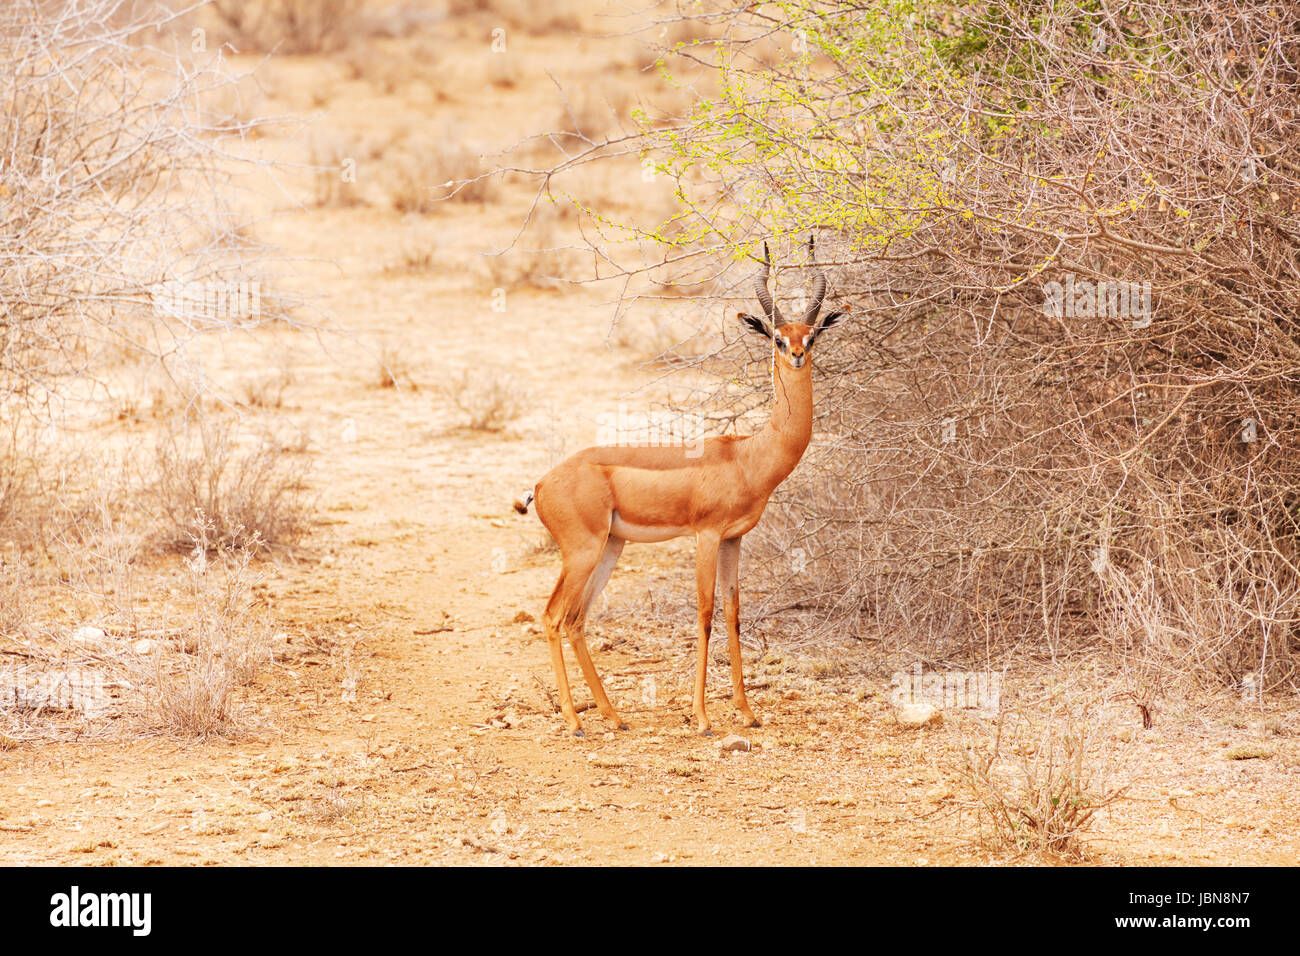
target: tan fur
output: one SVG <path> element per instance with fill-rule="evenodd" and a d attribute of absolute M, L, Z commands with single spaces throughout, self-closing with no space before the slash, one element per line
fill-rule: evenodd
<path fill-rule="evenodd" d="M 794 369 L 788 357 L 805 357 L 804 341 L 813 329 L 801 323 L 786 323 L 776 331 L 790 341 L 788 354 L 774 349 L 773 370 L 774 397 L 770 424 L 753 436 L 712 438 L 690 447 L 592 447 L 577 453 L 546 474 L 535 488 L 536 512 L 562 551 L 562 571 L 545 611 L 544 622 L 564 716 L 572 733 L 583 734 L 570 694 L 563 658 L 562 635 L 567 634 L 601 714 L 622 730 L 625 726 L 608 700 L 585 645 L 584 628 L 587 611 L 607 579 L 624 541 L 610 533 L 617 519 L 629 533 L 663 528 L 665 536 L 693 533 L 697 540 L 698 643 L 694 711 L 700 733 L 711 733 L 704 701 L 707 655 L 717 578 L 721 575 L 733 681 L 733 702 L 747 727 L 759 724 L 746 700 L 740 654 L 738 574 L 740 538 L 757 524 L 772 492 L 794 470 L 811 438 L 813 403 L 810 362 Z"/>

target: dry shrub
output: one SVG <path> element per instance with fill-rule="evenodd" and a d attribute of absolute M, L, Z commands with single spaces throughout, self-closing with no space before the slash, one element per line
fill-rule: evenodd
<path fill-rule="evenodd" d="M 11 420 L 6 427 L 0 428 L 0 543 L 14 538 L 25 539 L 29 520 L 37 464 L 30 452 L 29 444 L 22 434 L 16 420 Z"/>
<path fill-rule="evenodd" d="M 1077 856 L 1084 854 L 1083 836 L 1095 821 L 1096 813 L 1122 797 L 1126 788 L 1107 788 L 1104 773 L 1097 766 L 1099 758 L 1095 746 L 1089 747 L 1096 715 L 1086 706 L 1062 705 L 1044 715 L 1004 709 L 977 739 L 965 741 L 960 779 L 968 794 L 967 805 L 974 809 L 987 846 L 1021 852 L 1047 852 Z"/>
<path fill-rule="evenodd" d="M 505 55 L 495 55 L 488 59 L 485 66 L 487 83 L 493 87 L 505 90 L 513 89 L 520 85 L 523 78 L 523 73 L 518 58 Z"/>
<path fill-rule="evenodd" d="M 240 399 L 244 406 L 267 409 L 278 409 L 283 406 L 285 392 L 295 381 L 295 377 L 291 369 L 283 365 L 278 370 L 244 379 L 240 384 Z"/>
<path fill-rule="evenodd" d="M 386 265 L 383 270 L 383 275 L 422 274 L 434 272 L 438 262 L 436 253 L 438 248 L 435 244 L 409 244 L 404 247 L 399 259 Z"/>
<path fill-rule="evenodd" d="M 494 432 L 501 430 L 522 413 L 526 401 L 518 386 L 496 373 L 465 370 L 453 376 L 442 387 L 442 394 L 461 411 L 468 416 L 468 426 L 475 430 Z"/>
<path fill-rule="evenodd" d="M 560 224 L 566 215 L 549 207 L 544 207 L 539 210 L 527 232 L 512 246 L 500 253 L 485 256 L 489 279 L 494 287 L 509 290 L 521 287 L 531 287 L 541 289 L 558 288 L 573 280 L 579 267 L 578 252 L 573 246 L 562 244 Z"/>
<path fill-rule="evenodd" d="M 563 9 L 558 5 L 541 4 L 527 0 L 448 0 L 447 9 L 449 16 L 459 19 L 473 16 L 483 20 L 491 19 L 495 23 L 500 23 L 536 35 L 559 34 L 563 35 L 577 33 L 582 27 L 576 14 Z"/>
<path fill-rule="evenodd" d="M 379 388 L 396 388 L 400 386 L 415 388 L 413 373 L 415 365 L 404 350 L 392 345 L 384 345 L 377 360 L 374 381 Z"/>
<path fill-rule="evenodd" d="M 137 7 L 119 0 L 101 0 L 59 5 L 57 17 L 41 0 L 15 0 L 0 6 L 0 96 L 6 120 L 0 124 L 0 207 L 6 216 L 0 246 L 5 278 L 0 293 L 0 399 L 25 398 L 24 414 L 48 414 L 53 390 L 66 402 L 84 397 L 107 361 L 118 361 L 123 351 L 157 357 L 173 353 L 201 332 L 233 326 L 242 316 L 211 315 L 198 322 L 182 322 L 159 308 L 155 293 L 167 283 L 226 283 L 249 279 L 249 248 L 235 227 L 224 188 L 239 165 L 226 148 L 226 138 L 248 133 L 250 122 L 212 117 L 201 105 L 238 82 L 220 59 L 192 60 L 150 44 L 175 35 L 175 18 L 156 5 Z"/>
<path fill-rule="evenodd" d="M 365 199 L 358 187 L 355 177 L 348 175 L 348 161 L 357 159 L 343 143 L 314 140 L 311 147 L 311 163 L 314 175 L 313 186 L 313 204 L 319 208 L 346 208 L 365 204 Z"/>
<path fill-rule="evenodd" d="M 30 573 L 21 556 L 7 550 L 0 554 L 0 634 L 7 635 L 19 632 L 29 620 L 29 605 L 27 589 L 30 582 Z"/>
<path fill-rule="evenodd" d="M 241 52 L 296 54 L 328 53 L 342 49 L 363 32 L 365 0 L 212 0 L 208 7 L 219 21 L 230 33 L 234 46 Z"/>
<path fill-rule="evenodd" d="M 735 261 L 744 261 L 760 237 L 773 237 L 781 299 L 808 285 L 801 247 L 812 232 L 832 277 L 830 307 L 852 304 L 855 317 L 817 342 L 817 438 L 753 535 L 769 585 L 789 603 L 811 604 L 832 629 L 940 658 L 982 659 L 990 650 L 1052 656 L 1105 646 L 1098 632 L 1134 629 L 1114 617 L 1127 591 L 1104 576 L 1112 568 L 1138 589 L 1150 620 L 1143 653 L 1168 672 L 1194 664 L 1226 685 L 1251 677 L 1275 692 L 1291 686 L 1300 667 L 1300 393 L 1300 348 L 1296 346 L 1300 261 L 1300 79 L 1294 69 L 1300 26 L 1274 6 L 1189 0 L 1108 7 L 938 4 L 925 31 L 863 7 L 799 0 L 777 25 L 740 3 L 726 8 L 725 123 L 710 101 L 667 133 L 640 142 L 678 166 L 689 237 L 723 237 Z M 770 401 L 769 350 L 755 343 L 716 361 L 716 389 L 701 404 L 734 416 Z M 815 68 L 796 49 L 767 64 L 749 55 L 755 36 L 806 30 Z M 745 261 L 733 287 L 750 305 L 752 265 Z M 803 573 L 782 558 L 796 545 L 808 554 Z M 1119 296 L 1120 284 L 1136 284 L 1137 298 Z"/>
<path fill-rule="evenodd" d="M 173 550 L 188 550 L 198 538 L 215 548 L 290 549 L 308 529 L 308 509 L 304 499 L 305 466 L 273 442 L 263 441 L 251 449 L 241 447 L 232 427 L 210 419 L 199 418 L 194 422 L 171 428 L 158 442 L 150 502 L 160 517 L 158 533 L 162 545 Z"/>
<path fill-rule="evenodd" d="M 212 523 L 199 523 L 191 536 L 191 549 L 186 561 L 193 611 L 192 622 L 182 631 L 179 654 L 160 649 L 135 665 L 136 683 L 144 702 L 146 719 L 152 727 L 187 738 L 233 733 L 239 728 L 233 697 L 239 687 L 251 683 L 260 668 L 272 659 L 272 634 L 267 622 L 253 613 L 249 593 L 254 580 L 250 568 L 257 542 L 230 549 L 221 547 L 217 529 Z"/>
<path fill-rule="evenodd" d="M 620 315 L 610 330 L 607 340 L 610 345 L 627 351 L 641 361 L 675 365 L 715 352 L 716 332 L 701 328 L 694 321 L 646 303 Z"/>
<path fill-rule="evenodd" d="M 591 143 L 598 142 L 619 132 L 630 118 L 635 101 L 634 94 L 626 87 L 601 87 L 582 86 L 564 91 L 562 107 L 552 121 L 552 128 L 558 132 L 579 138 Z"/>
<path fill-rule="evenodd" d="M 117 420 L 143 421 L 164 419 L 173 414 L 187 414 L 200 406 L 207 385 L 193 370 L 176 363 L 145 354 L 127 355 L 119 367 L 105 372 L 102 376 L 102 384 L 111 417 Z"/>
<path fill-rule="evenodd" d="M 434 211 L 442 201 L 485 203 L 497 194 L 497 181 L 485 172 L 485 166 L 477 149 L 463 141 L 461 132 L 448 126 L 440 136 L 410 140 L 406 145 L 404 153 L 391 164 L 390 200 L 394 209 L 403 213 L 425 214 Z"/>
<path fill-rule="evenodd" d="M 398 46 L 370 42 L 353 46 L 342 57 L 345 74 L 349 79 L 364 79 L 388 96 L 415 82 L 426 82 L 436 87 L 444 73 L 442 66 L 443 47 L 431 41 L 421 42 L 409 41 Z"/>
<path fill-rule="evenodd" d="M 152 723 L 160 729 L 184 737 L 202 737 L 227 733 L 232 727 L 231 695 L 234 683 L 221 655 L 205 649 L 193 657 L 176 662 L 166 663 L 160 658 L 154 660 L 155 670 L 145 688 L 148 715 Z"/>

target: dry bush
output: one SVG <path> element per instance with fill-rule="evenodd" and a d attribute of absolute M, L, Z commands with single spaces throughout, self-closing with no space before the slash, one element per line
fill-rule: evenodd
<path fill-rule="evenodd" d="M 150 491 L 150 504 L 160 517 L 157 532 L 162 547 L 185 552 L 199 536 L 214 548 L 291 549 L 308 528 L 308 508 L 304 498 L 305 465 L 276 444 L 265 440 L 252 449 L 241 448 L 235 431 L 228 425 L 202 417 L 193 422 L 171 428 L 157 443 L 155 469 Z"/>
<path fill-rule="evenodd" d="M 519 86 L 523 79 L 523 72 L 518 58 L 505 55 L 494 55 L 487 60 L 485 66 L 487 83 L 493 87 L 505 90 L 513 89 Z"/>
<path fill-rule="evenodd" d="M 489 201 L 498 193 L 498 182 L 487 172 L 477 149 L 463 141 L 461 131 L 448 127 L 435 137 L 413 139 L 406 144 L 405 151 L 390 163 L 390 200 L 394 209 L 403 213 L 426 214 L 435 210 L 439 203 L 446 201 L 481 203 Z"/>
<path fill-rule="evenodd" d="M 364 0 L 212 0 L 208 7 L 223 27 L 229 31 L 234 46 L 241 52 L 296 54 L 328 53 L 342 49 L 363 33 L 365 5 Z"/>
<path fill-rule="evenodd" d="M 392 95 L 413 83 L 422 82 L 429 84 L 435 89 L 440 89 L 440 81 L 444 74 L 442 46 L 431 40 L 419 41 L 407 41 L 398 46 L 386 43 L 366 42 L 351 46 L 341 59 L 347 78 L 355 80 L 365 80 L 386 95 Z"/>
<path fill-rule="evenodd" d="M 30 572 L 20 555 L 10 552 L 6 548 L 6 553 L 0 554 L 0 635 L 10 635 L 21 631 L 29 619 L 28 585 Z"/>
<path fill-rule="evenodd" d="M 468 416 L 468 427 L 475 430 L 495 432 L 501 430 L 521 414 L 525 406 L 525 398 L 516 385 L 495 373 L 472 372 L 465 370 L 450 378 L 441 388 L 443 396 Z"/>
<path fill-rule="evenodd" d="M 31 453 L 30 445 L 15 419 L 0 429 L 0 543 L 14 539 L 26 540 L 36 478 L 37 464 Z"/>
<path fill-rule="evenodd" d="M 240 384 L 240 400 L 244 406 L 267 409 L 278 409 L 283 406 L 285 392 L 295 381 L 295 377 L 291 369 L 283 365 L 278 370 L 242 380 Z"/>
<path fill-rule="evenodd" d="M 144 686 L 147 719 L 161 730 L 184 737 L 204 737 L 228 732 L 232 725 L 231 697 L 234 683 L 221 655 L 205 648 L 191 658 L 165 663 L 160 656 L 152 661 L 155 669 Z"/>
<path fill-rule="evenodd" d="M 753 539 L 772 591 L 818 609 L 829 627 L 935 657 L 982 658 L 992 649 L 1054 657 L 1075 648 L 1108 647 L 1125 591 L 1105 571 L 1148 582 L 1152 638 L 1141 653 L 1166 673 L 1193 662 L 1223 684 L 1252 677 L 1273 691 L 1290 686 L 1300 666 L 1300 511 L 1300 351 L 1295 344 L 1300 246 L 1300 83 L 1294 69 L 1300 27 L 1275 6 L 1190 0 L 1105 7 L 941 4 L 920 24 L 822 0 L 798 0 L 775 25 L 737 3 L 712 16 L 729 55 L 715 61 L 731 95 L 703 102 L 669 134 L 647 133 L 637 147 L 656 151 L 686 198 L 683 234 L 662 255 L 675 264 L 695 237 L 721 237 L 733 261 L 745 262 L 759 237 L 772 237 L 782 297 L 807 284 L 800 249 L 811 232 L 833 279 L 830 305 L 853 304 L 856 317 L 817 344 L 818 435 L 796 474 L 779 489 Z M 770 349 L 754 345 L 718 356 L 716 389 L 692 399 L 734 420 L 768 401 Z M 752 54 L 760 38 L 803 30 L 808 44 L 770 59 Z M 727 276 L 748 301 L 752 265 Z M 798 574 L 781 557 L 796 545 L 808 554 Z M 1135 695 L 1148 697 L 1150 680 L 1135 677 Z M 1139 294 L 1126 302 L 1119 283 L 1136 283 Z"/>
<path fill-rule="evenodd" d="M 135 636 L 141 627 L 141 599 L 147 592 L 147 585 L 141 576 L 140 561 L 148 551 L 150 536 L 140 513 L 131 505 L 138 495 L 125 468 L 102 461 L 95 466 L 94 483 L 69 510 L 51 539 L 59 558 L 61 581 L 71 593 L 68 603 L 80 619 L 98 621 L 127 637 Z"/>
<path fill-rule="evenodd" d="M 107 369 L 100 375 L 101 383 L 111 419 L 135 421 L 160 420 L 175 414 L 189 415 L 201 405 L 207 385 L 194 370 L 179 363 L 148 355 L 134 354 L 126 356 L 117 368 Z"/>
<path fill-rule="evenodd" d="M 192 534 L 190 553 L 186 560 L 193 611 L 192 622 L 182 629 L 179 654 L 158 649 L 134 665 L 136 687 L 143 699 L 146 720 L 154 728 L 184 737 L 199 737 L 236 732 L 239 726 L 232 698 L 239 687 L 251 683 L 260 668 L 272 660 L 272 632 L 265 621 L 252 612 L 250 595 L 253 578 L 250 568 L 257 541 L 232 549 L 222 547 L 218 529 L 212 523 L 199 523 Z"/>
<path fill-rule="evenodd" d="M 600 87 L 580 86 L 563 92 L 563 104 L 551 123 L 551 128 L 560 133 L 579 138 L 589 143 L 597 143 L 621 131 L 630 118 L 635 102 L 635 95 L 626 87 Z"/>
<path fill-rule="evenodd" d="M 539 215 L 532 226 L 514 245 L 500 253 L 485 256 L 489 279 L 494 287 L 509 290 L 527 286 L 540 289 L 558 288 L 574 280 L 579 267 L 577 250 L 572 246 L 561 244 L 561 230 L 555 218 L 561 213 Z"/>
<path fill-rule="evenodd" d="M 413 373 L 415 365 L 404 350 L 392 345 L 385 345 L 382 349 L 377 361 L 374 379 L 375 384 L 381 388 L 396 388 L 400 386 L 415 388 Z"/>
<path fill-rule="evenodd" d="M 433 273 L 438 263 L 437 254 L 437 248 L 436 244 L 412 244 L 404 247 L 399 260 L 385 265 L 382 274 L 389 275 Z"/>
<path fill-rule="evenodd" d="M 175 37 L 176 19 L 161 8 L 107 0 L 52 6 L 36 0 L 15 0 L 0 7 L 0 102 L 6 104 L 0 130 L 0 264 L 0 400 L 24 399 L 23 414 L 49 414 L 53 389 L 65 402 L 85 397 L 106 362 L 119 360 L 123 352 L 158 357 L 175 352 L 196 336 L 245 321 L 245 315 L 173 315 L 159 305 L 158 290 L 247 282 L 252 266 L 249 245 L 239 234 L 228 208 L 225 186 L 238 166 L 226 148 L 226 138 L 247 134 L 252 124 L 238 119 L 214 119 L 201 105 L 238 82 L 219 58 L 194 61 L 189 55 L 148 45 Z"/>
<path fill-rule="evenodd" d="M 447 11 L 450 17 L 461 19 L 473 16 L 519 29 L 534 35 L 565 34 L 577 33 L 582 27 L 577 15 L 552 5 L 540 4 L 526 0 L 448 0 Z"/>
<path fill-rule="evenodd" d="M 355 165 L 349 165 L 349 160 L 355 161 L 348 148 L 341 142 L 325 142 L 313 139 L 310 162 L 313 169 L 313 204 L 319 208 L 344 208 L 365 205 L 366 201 L 355 179 Z"/>
<path fill-rule="evenodd" d="M 960 780 L 967 792 L 967 805 L 973 809 L 987 846 L 1023 852 L 1046 852 L 1079 856 L 1084 853 L 1083 837 L 1100 811 L 1122 797 L 1126 788 L 1107 786 L 1096 749 L 1090 742 L 1095 715 L 1085 706 L 1059 706 L 1045 715 L 1005 710 L 976 738 L 965 742 Z"/>

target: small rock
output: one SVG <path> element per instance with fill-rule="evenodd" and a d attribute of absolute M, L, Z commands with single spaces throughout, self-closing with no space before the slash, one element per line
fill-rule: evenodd
<path fill-rule="evenodd" d="M 137 641 L 132 645 L 134 652 L 138 655 L 144 656 L 153 652 L 158 646 L 157 642 L 147 638 L 144 638 Z"/>
<path fill-rule="evenodd" d="M 733 734 L 723 738 L 718 745 L 720 750 L 724 752 L 751 752 L 751 744 L 748 739 L 738 735 Z"/>
<path fill-rule="evenodd" d="M 928 803 L 938 804 L 952 797 L 953 793 L 951 787 L 944 783 L 940 783 L 926 792 L 924 800 Z"/>
<path fill-rule="evenodd" d="M 939 709 L 932 704 L 924 703 L 908 703 L 898 709 L 896 716 L 899 726 L 905 729 L 917 729 L 928 726 L 937 726 L 943 723 L 943 716 Z"/>
<path fill-rule="evenodd" d="M 91 626 L 80 626 L 72 634 L 72 640 L 77 643 L 94 644 L 101 644 L 106 640 L 107 636 L 105 632 L 99 628 Z"/>
<path fill-rule="evenodd" d="M 512 623 L 521 624 L 532 623 L 536 620 L 533 615 L 526 611 L 520 610 L 512 619 Z"/>

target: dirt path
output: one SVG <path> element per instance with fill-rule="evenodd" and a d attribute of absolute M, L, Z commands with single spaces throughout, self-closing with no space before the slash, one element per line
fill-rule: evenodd
<path fill-rule="evenodd" d="M 509 501 L 544 472 L 560 440 L 567 453 L 594 441 L 594 417 L 649 381 L 634 352 L 605 345 L 606 307 L 592 291 L 510 290 L 505 312 L 492 311 L 491 282 L 479 250 L 501 245 L 517 222 L 527 190 L 516 184 L 487 205 L 453 202 L 426 216 L 406 216 L 377 205 L 293 211 L 260 230 L 293 255 L 335 263 L 303 269 L 331 313 L 372 351 L 334 343 L 328 356 L 301 350 L 283 413 L 314 436 L 314 484 L 326 520 L 310 541 L 313 558 L 272 572 L 262 596 L 287 632 L 322 637 L 329 651 L 290 658 L 263 672 L 250 699 L 258 729 L 246 738 L 181 744 L 166 738 L 22 748 L 0 755 L 0 863 L 684 863 L 699 864 L 846 863 L 946 864 L 997 859 L 975 845 L 974 823 L 953 805 L 950 754 L 935 732 L 898 730 L 884 701 L 888 678 L 846 684 L 798 676 L 780 656 L 747 652 L 747 672 L 763 728 L 747 732 L 755 751 L 730 756 L 689 728 L 690 617 L 668 632 L 645 621 L 607 616 L 594 622 L 596 663 L 633 730 L 614 735 L 592 711 L 585 741 L 568 737 L 547 696 L 553 683 L 544 639 L 535 623 L 558 568 L 537 519 L 514 516 Z M 1147 802 L 1099 827 L 1098 856 L 1113 861 L 1295 861 L 1295 816 L 1279 793 L 1295 776 L 1261 777 L 1248 765 L 1216 790 L 1249 824 L 1213 829 L 1168 798 L 1170 781 L 1151 781 Z M 467 85 L 438 100 L 438 119 L 475 132 L 494 129 L 500 144 L 546 99 L 536 84 L 482 85 L 480 38 L 446 27 L 443 65 Z M 370 135 L 378 118 L 416 124 L 429 107 L 419 90 L 394 97 L 305 59 L 271 76 L 287 107 L 303 97 L 303 75 L 330 91 L 330 129 L 345 142 Z M 435 385 L 462 368 L 505 376 L 525 400 L 523 414 L 500 435 L 471 431 Z M 577 54 L 539 39 L 517 43 L 518 69 L 530 76 L 555 61 L 591 82 L 640 82 L 619 48 L 584 43 Z M 684 554 L 679 548 L 630 547 L 616 575 L 611 603 L 634 601 L 638 586 Z M 387 344 L 410 366 L 414 387 L 376 388 L 376 349 Z M 726 700 L 724 648 L 711 684 L 714 725 L 724 734 L 738 727 Z M 432 272 L 384 271 L 421 246 L 435 251 Z"/>

